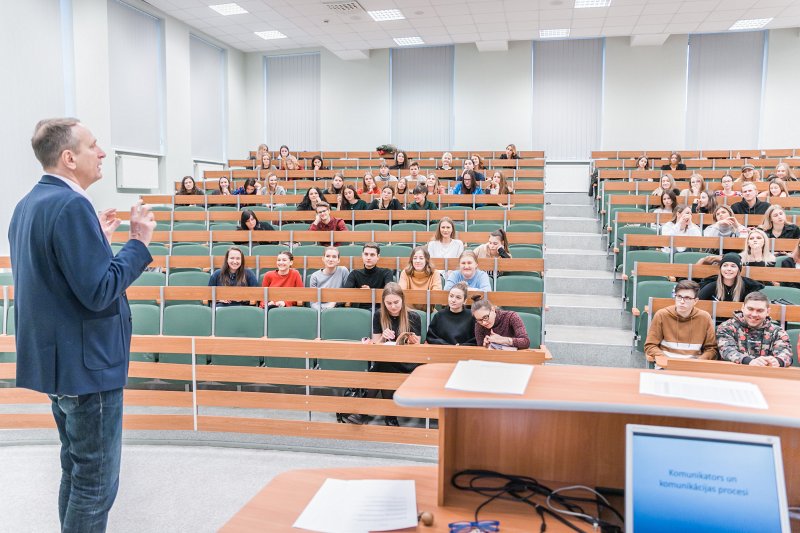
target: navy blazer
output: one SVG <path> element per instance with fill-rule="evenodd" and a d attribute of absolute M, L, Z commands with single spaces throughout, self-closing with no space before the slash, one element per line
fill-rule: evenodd
<path fill-rule="evenodd" d="M 147 247 L 139 240 L 131 240 L 114 256 L 92 205 L 87 199 L 56 177 L 45 175 L 16 206 L 9 228 L 10 251 L 15 290 L 14 314 L 16 326 L 17 386 L 57 395 L 81 395 L 120 388 L 126 385 L 132 327 L 130 310 L 124 290 L 141 274 L 152 259 Z"/>

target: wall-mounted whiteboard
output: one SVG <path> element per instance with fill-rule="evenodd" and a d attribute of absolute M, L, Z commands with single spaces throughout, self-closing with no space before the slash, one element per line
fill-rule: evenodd
<path fill-rule="evenodd" d="M 159 189 L 159 180 L 158 157 L 126 154 L 116 154 L 116 163 L 117 187 L 123 189 Z"/>

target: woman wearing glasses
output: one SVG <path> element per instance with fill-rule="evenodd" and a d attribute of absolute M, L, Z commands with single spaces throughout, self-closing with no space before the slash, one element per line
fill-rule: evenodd
<path fill-rule="evenodd" d="M 530 340 L 523 322 L 517 312 L 502 310 L 495 306 L 486 298 L 478 297 L 472 307 L 472 314 L 475 321 L 475 334 L 476 344 L 491 349 L 526 349 L 530 347 Z"/>

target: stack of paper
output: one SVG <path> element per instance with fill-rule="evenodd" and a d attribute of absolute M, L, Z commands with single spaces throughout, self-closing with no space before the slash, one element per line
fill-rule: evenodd
<path fill-rule="evenodd" d="M 341 480 L 328 478 L 323 484 L 296 521 L 293 527 L 324 533 L 367 533 L 371 531 L 387 531 L 415 527 L 418 523 L 416 504 L 415 484 L 413 480 Z"/>
<path fill-rule="evenodd" d="M 758 386 L 752 383 L 714 379 L 681 376 L 662 373 L 648 372 L 640 374 L 640 393 L 666 397 L 671 397 L 743 407 L 767 409 L 768 405 Z"/>
<path fill-rule="evenodd" d="M 533 369 L 533 365 L 516 364 L 474 360 L 458 362 L 445 386 L 448 389 L 476 392 L 507 394 L 524 394 Z"/>

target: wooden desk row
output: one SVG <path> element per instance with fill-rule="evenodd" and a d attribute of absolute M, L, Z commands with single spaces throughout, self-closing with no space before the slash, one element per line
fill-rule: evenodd
<path fill-rule="evenodd" d="M 324 160 L 329 159 L 352 158 L 363 158 L 379 160 L 394 161 L 394 155 L 376 151 L 347 150 L 343 151 L 306 151 L 289 152 L 299 159 L 311 159 L 316 156 L 320 156 Z M 473 153 L 485 158 L 498 158 L 505 153 L 505 150 L 437 150 L 418 151 L 414 150 L 408 151 L 400 149 L 412 160 L 441 158 L 444 152 L 449 152 L 453 158 L 469 158 Z M 518 156 L 525 158 L 545 158 L 543 150 L 518 150 Z M 279 155 L 279 151 L 269 151 L 275 160 Z M 250 151 L 249 156 L 251 160 L 256 157 L 256 151 Z"/>
<path fill-rule="evenodd" d="M 756 159 L 763 157 L 772 158 L 800 157 L 800 148 L 786 148 L 782 149 L 741 149 L 719 150 L 676 150 L 685 159 L 699 158 L 710 159 L 737 159 L 741 158 Z M 675 150 L 607 150 L 605 151 L 592 151 L 591 155 L 592 159 L 637 159 L 642 156 L 646 156 L 650 159 L 657 159 L 668 160 Z"/>
<path fill-rule="evenodd" d="M 320 180 L 333 178 L 337 172 L 341 172 L 345 179 L 361 179 L 368 172 L 374 176 L 378 174 L 378 169 L 305 170 L 273 170 L 251 169 L 233 169 L 220 170 L 207 170 L 203 172 L 203 179 L 208 181 L 226 177 L 230 180 L 237 180 L 251 178 L 264 180 L 270 173 L 274 173 L 281 181 L 302 180 Z M 545 176 L 543 164 L 539 167 L 515 169 L 511 168 L 495 169 L 501 171 L 505 177 L 513 182 L 527 180 L 543 180 Z M 427 175 L 433 173 L 441 181 L 458 179 L 464 170 L 460 167 L 447 170 L 440 170 L 432 168 L 423 168 L 420 172 Z M 391 175 L 397 177 L 396 172 L 392 170 Z"/>

